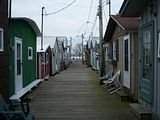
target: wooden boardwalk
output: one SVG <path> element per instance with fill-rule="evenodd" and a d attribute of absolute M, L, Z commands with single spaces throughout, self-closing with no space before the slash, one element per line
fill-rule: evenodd
<path fill-rule="evenodd" d="M 98 78 L 96 72 L 87 67 L 79 62 L 71 63 L 71 67 L 57 75 L 52 77 L 47 81 L 45 81 L 42 83 L 32 92 L 33 98 L 30 104 L 31 111 L 32 111 L 35 116 L 36 120 L 136 120 L 136 119 L 132 113 L 130 112 L 129 107 L 127 102 L 120 102 L 120 101 L 116 95 L 110 95 L 104 91 L 104 89 L 98 83 Z"/>

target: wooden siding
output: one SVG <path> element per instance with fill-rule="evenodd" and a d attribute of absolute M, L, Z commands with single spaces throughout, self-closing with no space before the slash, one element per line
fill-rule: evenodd
<path fill-rule="evenodd" d="M 125 33 L 123 29 L 117 25 L 116 26 L 116 27 L 112 37 L 112 41 L 117 40 L 119 37 L 124 36 Z"/>
<path fill-rule="evenodd" d="M 138 83 L 137 72 L 137 68 L 138 64 L 137 61 L 138 63 L 137 58 L 137 48 L 138 34 L 137 32 L 129 34 L 132 36 L 130 36 L 131 40 L 131 96 L 133 97 L 134 101 L 137 101 L 138 99 Z"/>
<path fill-rule="evenodd" d="M 160 71 L 160 57 L 157 62 L 157 67 L 156 65 L 157 69 L 156 76 L 157 74 L 157 76 L 155 84 L 155 91 L 158 91 L 156 92 L 155 93 L 155 105 L 153 105 L 157 107 L 155 108 L 157 112 L 157 116 L 158 116 L 160 120 L 160 73 L 159 75 Z M 154 25 L 159 27 L 158 28 L 157 33 L 159 31 L 160 33 L 160 7 L 157 7 L 157 9 L 158 17 L 157 15 L 158 19 L 157 24 Z M 157 40 L 159 39 L 155 40 L 155 45 L 155 49 L 157 46 L 156 45 L 158 45 L 157 41 L 158 42 Z M 160 1 L 158 0 L 157 0 L 158 4 L 157 2 L 157 6 L 160 6 Z"/>
<path fill-rule="evenodd" d="M 11 23 L 11 44 L 13 48 L 14 46 L 14 37 L 17 37 L 22 39 L 22 52 L 23 70 L 23 88 L 32 82 L 36 79 L 36 35 L 32 28 L 31 27 L 28 23 L 22 20 L 12 20 Z M 11 67 L 10 74 L 10 88 L 11 86 L 10 94 L 11 96 L 14 92 L 14 70 L 15 72 L 14 67 L 14 51 L 13 49 L 10 55 L 10 63 Z M 28 47 L 32 47 L 33 49 L 33 58 L 32 60 L 28 60 Z"/>
<path fill-rule="evenodd" d="M 136 44 L 138 37 L 136 32 L 129 31 L 131 32 L 122 29 L 120 26 L 116 25 L 116 26 L 111 39 L 110 42 L 112 43 L 113 41 L 117 41 L 118 39 L 118 56 L 117 65 L 112 67 L 114 71 L 120 70 L 121 71 L 120 80 L 122 85 L 124 82 L 124 44 L 123 46 L 124 40 L 124 36 L 128 34 L 130 37 L 130 46 L 131 44 L 130 53 L 131 51 L 130 56 L 130 62 L 131 60 L 130 67 L 130 74 L 131 72 L 130 80 L 130 84 L 131 88 L 130 89 L 124 86 L 123 89 L 126 93 L 130 95 L 133 99 L 134 100 L 136 101 L 138 96 L 137 93 L 138 95 L 137 85 L 138 83 L 136 75 L 137 67 L 136 68 L 137 62 L 136 63 L 137 59 Z"/>
<path fill-rule="evenodd" d="M 0 28 L 2 28 L 4 33 L 4 51 L 0 52 L 0 64 L 1 62 L 0 67 L 0 94 L 2 94 L 5 99 L 8 100 L 9 96 L 9 63 L 8 59 L 9 53 L 9 47 L 8 32 L 8 0 L 0 0 Z"/>
<path fill-rule="evenodd" d="M 121 28 L 117 25 L 113 34 L 111 41 L 115 41 L 118 40 L 118 58 L 117 65 L 113 67 L 114 71 L 120 70 L 121 71 L 120 80 L 122 84 L 123 82 L 123 38 L 124 32 L 122 28 Z"/>

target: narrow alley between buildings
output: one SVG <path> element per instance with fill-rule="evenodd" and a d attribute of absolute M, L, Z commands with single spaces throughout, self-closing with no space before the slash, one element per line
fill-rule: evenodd
<path fill-rule="evenodd" d="M 94 71 L 89 68 L 85 65 L 84 64 L 83 66 L 81 62 L 73 62 L 70 67 L 66 70 L 61 72 L 55 76 L 50 77 L 48 81 L 45 81 L 39 84 L 39 86 L 32 91 L 29 95 L 33 97 L 30 104 L 30 108 L 34 115 L 36 120 L 136 120 L 135 116 L 132 114 L 129 108 L 129 103 L 127 102 L 121 102 L 119 98 L 116 94 L 109 95 L 104 89 L 103 87 L 98 84 L 99 83 L 98 78 L 98 74 Z"/>

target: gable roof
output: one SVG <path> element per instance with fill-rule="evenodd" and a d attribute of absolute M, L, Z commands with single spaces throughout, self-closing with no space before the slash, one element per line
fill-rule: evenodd
<path fill-rule="evenodd" d="M 137 17 L 121 17 L 117 15 L 113 15 L 111 16 L 114 21 L 124 30 L 137 30 L 138 28 L 139 18 Z"/>
<path fill-rule="evenodd" d="M 43 46 L 46 45 L 48 45 L 49 44 L 51 48 L 54 48 L 55 42 L 56 44 L 56 37 L 54 36 L 44 36 L 43 39 Z M 37 45 L 41 45 L 41 37 L 38 37 L 37 40 Z"/>
<path fill-rule="evenodd" d="M 62 50 L 64 49 L 64 45 L 63 41 L 57 41 L 58 43 L 59 49 Z"/>
<path fill-rule="evenodd" d="M 37 36 L 41 36 L 41 33 L 36 23 L 34 23 L 36 22 L 31 19 L 24 17 L 14 17 L 16 18 L 11 18 L 11 22 L 13 20 L 22 20 L 28 23 L 32 28 L 36 35 Z"/>
<path fill-rule="evenodd" d="M 65 48 L 66 47 L 68 46 L 67 40 L 67 37 L 65 36 L 56 36 L 57 40 L 63 42 Z"/>
<path fill-rule="evenodd" d="M 107 28 L 105 33 L 104 40 L 105 41 L 109 41 L 111 38 L 113 34 L 116 27 L 116 25 L 117 25 L 123 29 L 123 30 L 127 31 L 131 30 L 132 31 L 138 30 L 138 27 L 139 21 L 138 17 L 123 17 L 116 15 L 111 15 L 109 20 Z"/>
<path fill-rule="evenodd" d="M 50 49 L 50 45 L 49 44 L 47 45 L 43 45 L 43 49 L 41 49 L 41 45 L 39 44 L 38 43 L 36 50 L 38 52 L 46 52 L 49 47 Z"/>

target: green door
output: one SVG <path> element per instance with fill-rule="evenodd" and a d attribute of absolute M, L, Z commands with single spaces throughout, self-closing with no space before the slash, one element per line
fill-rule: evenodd
<path fill-rule="evenodd" d="M 149 104 L 152 104 L 152 100 L 153 82 L 154 77 L 153 74 L 153 56 L 153 23 L 148 23 L 150 24 L 145 25 L 140 28 L 140 32 L 139 49 L 139 64 L 138 68 L 139 82 L 139 98 Z"/>

